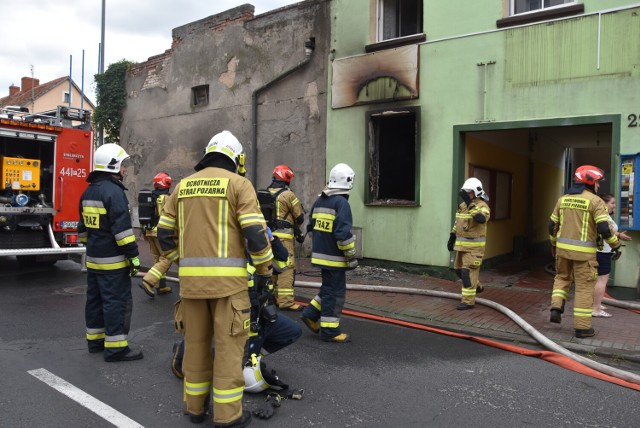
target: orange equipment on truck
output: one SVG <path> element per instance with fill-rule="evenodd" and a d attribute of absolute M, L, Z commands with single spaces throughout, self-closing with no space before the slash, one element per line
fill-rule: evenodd
<path fill-rule="evenodd" d="M 89 110 L 59 106 L 54 110 L 34 114 L 22 107 L 5 107 L 0 109 L 0 256 L 16 256 L 21 266 L 40 262 L 51 263 L 68 258 L 72 254 L 85 254 L 85 249 L 79 242 L 77 232 L 79 217 L 79 200 L 87 184 L 86 179 L 91 170 L 93 162 L 93 138 L 90 121 L 91 114 Z"/>

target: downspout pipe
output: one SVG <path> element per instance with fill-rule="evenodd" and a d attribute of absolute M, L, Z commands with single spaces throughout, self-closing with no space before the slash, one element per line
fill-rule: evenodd
<path fill-rule="evenodd" d="M 258 97 L 265 91 L 274 85 L 305 66 L 311 61 L 312 55 L 315 49 L 315 37 L 311 37 L 304 43 L 305 53 L 305 59 L 300 63 L 267 83 L 259 88 L 253 91 L 252 96 L 252 121 L 251 140 L 252 144 L 251 151 L 251 158 L 253 165 L 251 176 L 253 185 L 257 188 L 257 176 L 258 172 L 257 163 L 257 142 L 258 120 Z"/>

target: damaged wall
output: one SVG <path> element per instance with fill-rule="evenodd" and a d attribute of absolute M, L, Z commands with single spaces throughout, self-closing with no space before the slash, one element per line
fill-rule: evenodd
<path fill-rule="evenodd" d="M 175 182 L 191 173 L 209 139 L 216 133 L 226 129 L 232 132 L 241 142 L 247 155 L 247 178 L 257 169 L 257 188 L 267 187 L 271 180 L 271 173 L 275 165 L 283 163 L 291 167 L 296 174 L 291 187 L 308 210 L 325 183 L 325 159 L 328 39 L 330 32 L 330 0 L 309 0 L 254 16 L 254 6 L 246 4 L 174 29 L 172 47 L 166 51 L 132 67 L 127 77 L 128 98 L 121 133 L 121 143 L 132 157 L 134 173 L 125 178 L 132 206 L 137 205 L 137 194 L 140 189 L 151 188 L 153 176 L 161 170 L 169 173 Z M 315 37 L 316 46 L 309 63 L 262 92 L 258 98 L 257 133 L 257 159 L 252 159 L 252 93 L 306 60 L 304 44 L 311 37 Z M 191 88 L 208 85 L 208 103 L 195 105 Z"/>

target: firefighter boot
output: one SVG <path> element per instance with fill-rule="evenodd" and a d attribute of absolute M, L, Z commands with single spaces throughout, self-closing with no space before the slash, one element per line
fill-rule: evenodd
<path fill-rule="evenodd" d="M 562 314 L 564 310 L 565 301 L 563 301 L 561 307 L 562 308 L 556 308 L 552 307 L 550 311 L 550 322 L 560 324 L 562 320 Z"/>
<path fill-rule="evenodd" d="M 457 305 L 456 309 L 461 311 L 466 310 L 474 309 L 475 305 L 470 305 L 465 303 L 461 303 Z"/>
<path fill-rule="evenodd" d="M 592 327 L 588 329 L 575 329 L 575 337 L 578 338 L 586 338 L 595 336 L 595 331 Z"/>
<path fill-rule="evenodd" d="M 166 278 L 161 278 L 156 289 L 157 294 L 160 295 L 168 294 L 172 292 L 172 288 L 166 284 Z"/>
<path fill-rule="evenodd" d="M 111 362 L 132 361 L 142 359 L 143 355 L 142 350 L 138 349 L 134 349 L 129 347 L 127 350 L 111 356 L 109 357 L 105 357 L 105 362 Z"/>
<path fill-rule="evenodd" d="M 313 333 L 318 334 L 320 330 L 319 326 L 317 321 L 312 320 L 303 316 L 299 317 L 303 322 Z"/>
<path fill-rule="evenodd" d="M 155 296 L 155 291 L 153 285 L 142 279 L 138 284 L 139 286 L 149 297 L 154 298 Z"/>
<path fill-rule="evenodd" d="M 214 427 L 218 428 L 219 427 L 228 427 L 239 428 L 246 427 L 251 421 L 251 414 L 248 410 L 243 410 L 242 415 L 237 419 L 233 421 L 226 423 L 214 423 Z"/>
<path fill-rule="evenodd" d="M 171 369 L 173 373 L 177 378 L 181 379 L 185 378 L 182 369 L 183 354 L 184 354 L 183 346 L 183 342 L 176 342 L 173 346 L 173 351 L 171 363 Z"/>
<path fill-rule="evenodd" d="M 351 341 L 350 335 L 349 335 L 345 333 L 342 333 L 338 335 L 328 339 L 321 339 L 326 342 L 341 343 L 346 343 Z"/>

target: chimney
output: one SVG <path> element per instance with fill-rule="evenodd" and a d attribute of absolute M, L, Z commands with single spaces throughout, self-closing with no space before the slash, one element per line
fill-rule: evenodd
<path fill-rule="evenodd" d="M 36 79 L 28 77 L 22 77 L 21 80 L 22 91 L 27 91 L 32 89 L 32 87 L 36 87 L 39 86 L 39 79 Z"/>
<path fill-rule="evenodd" d="M 17 86 L 13 84 L 10 86 L 9 87 L 9 96 L 13 96 L 19 92 L 20 92 L 20 87 Z"/>

